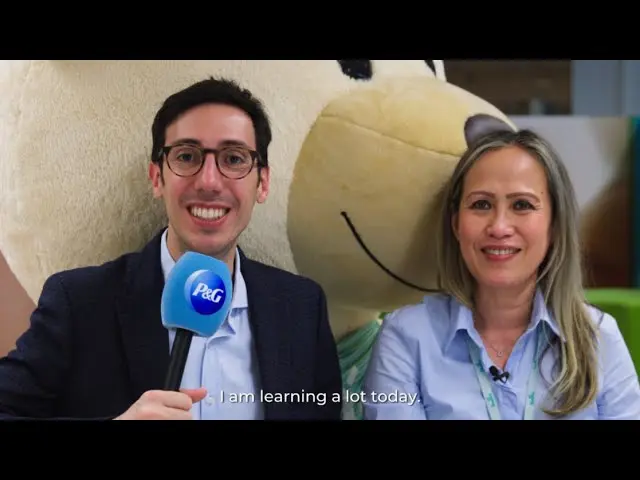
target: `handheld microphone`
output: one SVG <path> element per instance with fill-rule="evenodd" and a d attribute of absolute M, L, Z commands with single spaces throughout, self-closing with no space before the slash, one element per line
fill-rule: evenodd
<path fill-rule="evenodd" d="M 232 282 L 229 270 L 225 263 L 212 257 L 194 252 L 186 252 L 179 259 L 168 275 L 161 299 L 161 316 L 164 327 L 168 329 L 175 328 L 176 332 L 172 349 L 168 371 L 165 379 L 164 390 L 179 390 L 193 334 L 207 338 L 213 335 L 224 321 L 230 308 L 232 296 Z"/>
<path fill-rule="evenodd" d="M 498 369 L 494 366 L 492 365 L 489 369 L 489 371 L 492 376 L 493 381 L 501 380 L 504 384 L 509 377 L 509 373 L 505 371 L 501 374 Z"/>

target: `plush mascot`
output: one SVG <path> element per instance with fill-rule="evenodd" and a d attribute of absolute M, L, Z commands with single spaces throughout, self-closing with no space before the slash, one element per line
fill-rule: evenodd
<path fill-rule="evenodd" d="M 264 100 L 273 124 L 274 139 L 270 149 L 271 189 L 267 203 L 258 206 L 240 244 L 249 257 L 317 280 L 327 292 L 331 324 L 340 354 L 345 392 L 357 396 L 382 313 L 419 299 L 435 287 L 433 217 L 436 195 L 470 140 L 495 128 L 513 128 L 513 124 L 496 107 L 446 81 L 443 61 L 422 60 L 380 61 L 358 60 L 279 61 L 224 61 L 5 61 L 0 68 L 0 246 L 10 268 L 31 299 L 36 301 L 46 277 L 62 269 L 104 262 L 145 244 L 166 222 L 160 203 L 154 203 L 147 174 L 151 143 L 150 128 L 153 116 L 165 97 L 195 81 L 211 76 L 232 77 Z M 344 403 L 344 419 L 361 418 L 358 401 Z M 5 323 L 19 320 L 5 317 L 0 320 Z"/>

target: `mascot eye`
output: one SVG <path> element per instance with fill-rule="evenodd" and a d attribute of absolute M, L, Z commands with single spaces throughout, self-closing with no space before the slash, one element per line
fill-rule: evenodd
<path fill-rule="evenodd" d="M 373 75 L 372 66 L 372 62 L 369 60 L 337 60 L 344 74 L 355 80 L 370 80 Z"/>

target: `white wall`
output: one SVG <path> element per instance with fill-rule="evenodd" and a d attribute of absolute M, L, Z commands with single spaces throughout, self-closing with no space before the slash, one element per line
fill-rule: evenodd
<path fill-rule="evenodd" d="M 591 117 L 569 116 L 512 116 L 511 118 L 518 127 L 532 129 L 549 140 L 563 158 L 573 182 L 580 206 L 583 207 L 593 200 L 618 172 L 622 165 L 631 139 L 630 119 L 626 117 Z"/>

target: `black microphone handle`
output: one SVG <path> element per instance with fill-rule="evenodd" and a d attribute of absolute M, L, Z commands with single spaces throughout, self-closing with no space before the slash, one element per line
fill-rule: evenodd
<path fill-rule="evenodd" d="M 180 387 L 187 359 L 193 332 L 189 330 L 178 328 L 176 332 L 172 348 L 169 365 L 165 381 L 164 390 L 178 391 Z"/>

